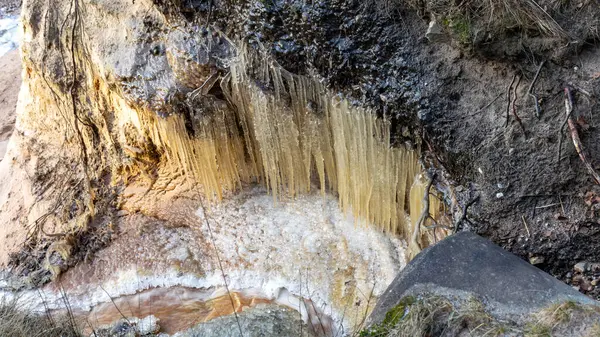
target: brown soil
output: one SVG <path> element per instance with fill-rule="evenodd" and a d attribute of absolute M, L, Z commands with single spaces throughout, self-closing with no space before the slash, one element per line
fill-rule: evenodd
<path fill-rule="evenodd" d="M 463 195 L 480 196 L 478 201 L 470 211 L 475 226 L 464 225 L 525 258 L 542 258 L 543 262 L 537 265 L 558 276 L 564 275 L 579 260 L 597 261 L 600 257 L 596 247 L 600 244 L 600 232 L 599 219 L 594 211 L 598 188 L 578 156 L 567 128 L 561 129 L 566 117 L 563 89 L 570 84 L 574 93 L 575 107 L 572 117 L 577 123 L 579 135 L 590 162 L 595 168 L 600 158 L 600 147 L 596 140 L 600 131 L 596 91 L 600 88 L 600 82 L 594 74 L 599 61 L 593 49 L 580 53 L 574 61 L 561 64 L 546 62 L 534 87 L 541 106 L 540 116 L 536 117 L 534 104 L 528 90 L 541 59 L 508 64 L 456 59 L 445 65 L 443 59 L 436 62 L 442 69 L 454 70 L 454 75 L 443 80 L 444 84 L 438 92 L 440 99 L 448 108 L 436 114 L 428 127 L 433 143 L 440 145 L 442 162 L 456 180 L 465 186 Z M 512 95 L 515 104 L 509 104 L 507 89 L 514 75 L 519 86 Z M 444 52 L 445 46 L 433 46 L 437 53 Z M 450 134 L 439 130 L 455 130 Z"/>
<path fill-rule="evenodd" d="M 2 159 L 6 151 L 6 147 L 9 139 L 14 129 L 16 116 L 15 113 L 19 90 L 21 83 L 21 62 L 18 50 L 14 50 L 0 57 L 0 69 L 3 69 L 0 73 L 0 159 Z M 2 2 L 0 2 L 0 7 L 2 6 Z"/>

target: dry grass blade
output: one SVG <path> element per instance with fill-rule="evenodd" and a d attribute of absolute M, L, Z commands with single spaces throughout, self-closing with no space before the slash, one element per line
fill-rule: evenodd
<path fill-rule="evenodd" d="M 528 90 L 528 94 L 533 100 L 535 108 L 535 114 L 537 118 L 539 118 L 541 113 L 541 109 L 537 95 L 534 92 L 534 87 L 536 83 L 542 68 L 545 64 L 545 60 L 540 63 L 540 64 L 536 73 L 532 81 Z"/>
<path fill-rule="evenodd" d="M 496 336 L 503 335 L 514 329 L 496 319 L 486 312 L 484 305 L 475 298 L 464 299 L 454 303 L 444 297 L 434 296 L 426 296 L 417 298 L 412 296 L 408 296 L 403 298 L 397 306 L 389 311 L 381 324 L 362 331 L 360 336 L 367 337 L 431 336 Z"/>
<path fill-rule="evenodd" d="M 21 305 L 19 298 L 8 300 L 4 297 L 0 302 L 0 336 L 21 337 L 81 337 L 83 336 L 79 329 L 76 325 L 75 321 L 68 317 L 50 317 L 49 314 L 45 315 L 39 315 L 32 313 Z"/>
<path fill-rule="evenodd" d="M 545 36 L 557 38 L 569 38 L 569 35 L 546 9 L 534 0 L 489 0 L 485 1 L 469 0 L 460 1 L 444 0 L 409 0 L 405 2 L 398 0 L 376 0 L 376 7 L 383 11 L 389 12 L 393 8 L 403 8 L 405 4 L 422 12 L 429 12 L 436 18 L 440 18 L 445 21 L 457 23 L 460 29 L 467 29 L 472 33 L 482 29 L 498 37 L 511 30 L 530 31 L 536 31 Z"/>

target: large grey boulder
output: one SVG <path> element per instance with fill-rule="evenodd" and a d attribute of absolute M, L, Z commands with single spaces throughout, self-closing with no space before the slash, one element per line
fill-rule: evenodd
<path fill-rule="evenodd" d="M 369 320 L 369 324 L 377 324 L 383 321 L 387 312 L 398 304 L 404 296 L 416 296 L 424 294 L 464 299 L 473 296 L 482 301 L 486 307 L 487 311 L 498 318 L 520 321 L 529 315 L 557 302 L 572 301 L 592 305 L 597 303 L 546 273 L 479 236 L 469 232 L 462 232 L 445 239 L 436 245 L 423 250 L 396 278 L 380 298 Z"/>

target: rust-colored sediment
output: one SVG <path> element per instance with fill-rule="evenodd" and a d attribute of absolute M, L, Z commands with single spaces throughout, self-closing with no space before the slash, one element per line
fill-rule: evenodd
<path fill-rule="evenodd" d="M 245 309 L 261 303 L 274 303 L 269 300 L 260 298 L 250 297 L 238 292 L 232 292 L 231 297 L 226 294 L 210 298 L 212 292 L 204 290 L 181 287 L 173 287 L 171 288 L 157 288 L 144 291 L 137 294 L 119 297 L 110 302 L 104 303 L 94 307 L 90 313 L 77 313 L 78 316 L 87 320 L 91 326 L 96 327 L 113 323 L 125 317 L 134 317 L 143 318 L 152 314 L 158 318 L 161 331 L 170 334 L 188 329 L 199 323 L 205 322 L 219 317 L 233 314 L 234 310 L 239 313 Z"/>

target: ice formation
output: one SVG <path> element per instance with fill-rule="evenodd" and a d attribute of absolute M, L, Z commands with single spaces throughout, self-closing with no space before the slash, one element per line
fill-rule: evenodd
<path fill-rule="evenodd" d="M 139 111 L 136 124 L 148 129 L 153 142 L 163 149 L 174 170 L 183 169 L 187 175 L 202 185 L 207 198 L 221 201 L 224 191 L 240 189 L 243 184 L 259 182 L 266 186 L 275 200 L 282 194 L 292 197 L 309 192 L 314 184 L 318 185 L 323 193 L 327 190 L 337 193 L 342 209 L 353 213 L 354 217 L 365 223 L 372 223 L 387 232 L 406 236 L 411 226 L 408 214 L 411 208 L 420 207 L 421 198 L 411 195 L 410 190 L 420 169 L 418 161 L 419 150 L 403 146 L 391 147 L 389 122 L 378 118 L 368 110 L 351 106 L 348 101 L 333 94 L 317 81 L 304 76 L 294 75 L 284 70 L 266 55 L 248 52 L 242 48 L 230 66 L 230 72 L 221 81 L 222 91 L 235 112 L 231 113 L 231 106 L 223 104 L 213 104 L 212 110 L 197 113 L 194 120 L 194 134 L 190 134 L 185 117 L 176 113 L 163 119 L 148 111 Z M 434 218 L 439 209 L 439 203 L 431 206 Z"/>

